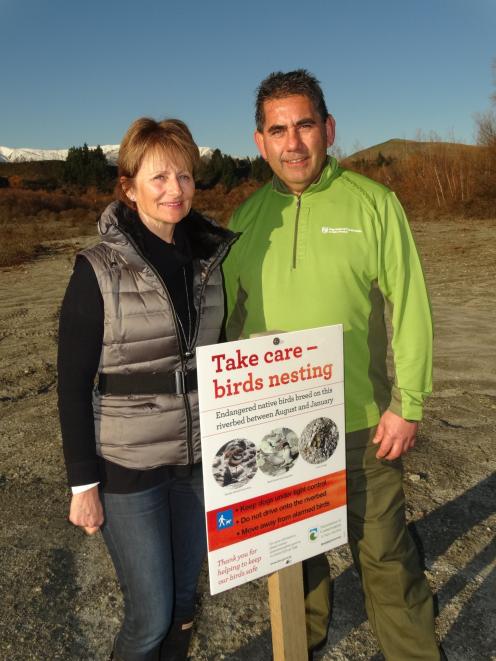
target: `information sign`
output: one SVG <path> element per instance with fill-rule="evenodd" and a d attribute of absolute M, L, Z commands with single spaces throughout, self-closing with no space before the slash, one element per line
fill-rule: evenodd
<path fill-rule="evenodd" d="M 347 541 L 346 510 L 344 387 L 342 325 L 336 325 L 309 330 L 267 335 L 244 340 L 197 348 L 197 360 L 210 587 L 213 594 L 265 575 L 333 548 Z"/>

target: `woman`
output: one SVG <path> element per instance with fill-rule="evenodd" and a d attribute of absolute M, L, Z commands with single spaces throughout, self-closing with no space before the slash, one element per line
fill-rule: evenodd
<path fill-rule="evenodd" d="M 158 122 L 143 117 L 131 125 L 120 147 L 117 199 L 105 210 L 99 222 L 100 244 L 79 253 L 62 305 L 59 338 L 59 406 L 66 465 L 73 492 L 69 520 L 90 534 L 101 530 L 119 578 L 125 605 L 124 621 L 114 643 L 112 658 L 127 661 L 186 659 L 192 623 L 197 579 L 206 550 L 195 360 L 195 346 L 218 342 L 224 307 L 220 264 L 236 236 L 190 209 L 195 189 L 193 174 L 200 154 L 186 125 L 177 119 Z"/>

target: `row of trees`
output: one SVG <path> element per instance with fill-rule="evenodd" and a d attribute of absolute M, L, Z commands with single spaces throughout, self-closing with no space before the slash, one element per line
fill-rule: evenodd
<path fill-rule="evenodd" d="M 230 190 L 246 180 L 253 179 L 262 183 L 268 181 L 272 174 L 271 169 L 264 160 L 260 157 L 253 159 L 240 159 L 223 154 L 219 149 L 215 149 L 210 159 L 206 159 L 202 160 L 196 176 L 197 184 L 199 188 L 207 189 L 211 188 L 220 183 L 228 190 Z"/>
<path fill-rule="evenodd" d="M 86 143 L 81 147 L 71 147 L 64 165 L 63 178 L 65 183 L 77 185 L 83 187 L 94 186 L 100 190 L 105 191 L 109 189 L 116 175 L 116 168 L 108 165 L 106 158 L 100 146 L 90 149 Z"/>
<path fill-rule="evenodd" d="M 202 189 L 208 189 L 222 183 L 227 190 L 231 190 L 242 182 L 251 179 L 264 183 L 271 177 L 271 169 L 261 157 L 253 159 L 238 159 L 224 154 L 217 148 L 211 158 L 202 160 L 196 176 L 197 186 Z M 100 146 L 90 149 L 86 143 L 81 147 L 70 147 L 64 166 L 63 178 L 65 183 L 84 187 L 93 186 L 105 191 L 110 189 L 116 177 L 116 168 L 108 165 L 104 154 Z"/>

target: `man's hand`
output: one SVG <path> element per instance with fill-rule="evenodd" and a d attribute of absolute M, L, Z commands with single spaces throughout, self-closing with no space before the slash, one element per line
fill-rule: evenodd
<path fill-rule="evenodd" d="M 104 518 L 102 505 L 99 496 L 98 485 L 81 493 L 75 494 L 72 497 L 69 516 L 69 520 L 75 525 L 81 527 L 89 535 L 95 534 L 103 523 Z"/>
<path fill-rule="evenodd" d="M 379 449 L 375 456 L 379 459 L 394 460 L 407 453 L 410 449 L 414 447 L 418 425 L 418 422 L 410 422 L 390 411 L 385 411 L 380 420 L 372 443 L 379 444 Z"/>

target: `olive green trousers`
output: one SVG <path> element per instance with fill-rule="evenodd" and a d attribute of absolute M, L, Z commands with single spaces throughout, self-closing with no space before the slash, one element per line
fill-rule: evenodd
<path fill-rule="evenodd" d="M 432 595 L 421 566 L 417 550 L 406 527 L 401 461 L 376 460 L 377 447 L 372 443 L 374 428 L 348 433 L 346 437 L 348 527 L 349 542 L 355 565 L 360 575 L 368 618 L 384 655 L 388 661 L 439 661 L 440 655 L 435 636 Z M 312 648 L 325 640 L 330 616 L 330 582 L 328 562 L 324 554 L 305 561 L 303 567 L 308 648 Z"/>

